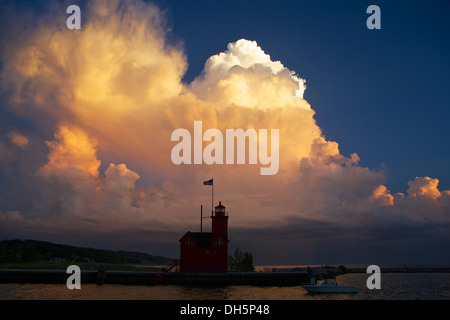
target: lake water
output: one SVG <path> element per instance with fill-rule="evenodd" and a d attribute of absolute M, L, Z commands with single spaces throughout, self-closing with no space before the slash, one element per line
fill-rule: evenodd
<path fill-rule="evenodd" d="M 381 289 L 369 290 L 366 286 L 366 281 L 369 275 L 364 273 L 339 275 L 336 279 L 339 285 L 349 285 L 357 287 L 359 292 L 355 294 L 309 294 L 299 286 L 276 287 L 270 286 L 223 286 L 219 287 L 197 286 L 136 286 L 81 284 L 81 290 L 69 290 L 65 285 L 45 284 L 0 284 L 0 300 L 133 300 L 450 300 L 450 273 L 389 273 L 381 274 Z"/>

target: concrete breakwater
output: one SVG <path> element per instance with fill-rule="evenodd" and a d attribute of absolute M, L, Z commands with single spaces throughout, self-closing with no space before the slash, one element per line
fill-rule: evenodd
<path fill-rule="evenodd" d="M 237 285 L 278 286 L 296 286 L 304 284 L 309 284 L 310 280 L 307 272 L 233 272 L 221 274 L 164 272 L 134 271 L 121 271 L 105 270 L 93 271 L 81 271 L 81 283 L 113 284 L 130 285 Z M 34 283 L 65 284 L 70 274 L 67 274 L 65 270 L 22 270 L 0 269 L 0 283 Z M 345 271 L 337 269 L 312 268 L 310 275 L 318 279 L 337 276 L 346 273 L 366 273 L 366 269 L 362 268 L 349 268 Z M 446 267 L 432 268 L 410 268 L 381 268 L 381 273 L 450 273 L 450 268 Z"/>
<path fill-rule="evenodd" d="M 310 282 L 306 273 L 276 273 L 254 272 L 243 273 L 233 272 L 221 274 L 193 273 L 165 273 L 138 271 L 81 271 L 81 284 L 86 283 L 109 284 L 134 285 L 231 285 L 284 286 L 296 286 Z M 70 274 L 67 274 L 65 270 L 0 270 L 0 283 L 38 283 L 65 284 Z"/>

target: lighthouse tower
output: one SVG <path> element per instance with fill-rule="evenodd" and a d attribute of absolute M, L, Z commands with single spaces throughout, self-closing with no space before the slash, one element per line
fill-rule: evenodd
<path fill-rule="evenodd" d="M 226 215 L 225 207 L 219 201 L 219 205 L 215 207 L 214 213 L 211 217 L 212 221 L 212 225 L 211 232 L 192 232 L 188 231 L 180 240 L 180 272 L 203 273 L 226 273 L 228 269 L 228 215 Z"/>
<path fill-rule="evenodd" d="M 212 220 L 212 232 L 213 236 L 221 234 L 225 240 L 228 240 L 228 219 L 229 217 L 225 215 L 225 208 L 221 203 L 221 201 L 219 201 L 219 205 L 215 207 L 215 211 L 213 216 L 211 216 Z"/>
<path fill-rule="evenodd" d="M 217 253 L 217 264 L 218 272 L 227 272 L 228 266 L 228 217 L 225 213 L 225 207 L 219 201 L 219 205 L 215 207 L 215 211 L 212 217 L 212 231 L 211 233 L 212 245 Z"/>

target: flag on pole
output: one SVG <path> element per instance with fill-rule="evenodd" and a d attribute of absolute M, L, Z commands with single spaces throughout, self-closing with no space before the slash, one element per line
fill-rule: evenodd
<path fill-rule="evenodd" d="M 203 181 L 203 185 L 208 185 L 212 186 L 211 193 L 212 191 L 212 198 L 211 207 L 211 211 L 212 213 L 210 214 L 214 215 L 213 205 L 214 203 L 214 190 L 213 179 L 209 179 L 211 180 Z"/>
<path fill-rule="evenodd" d="M 205 181 L 204 180 L 203 185 L 209 185 L 213 186 L 213 179 L 209 179 L 211 180 Z"/>

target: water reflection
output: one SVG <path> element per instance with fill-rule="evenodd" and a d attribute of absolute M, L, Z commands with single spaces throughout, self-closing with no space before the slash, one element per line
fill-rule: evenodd
<path fill-rule="evenodd" d="M 229 286 L 179 286 L 179 295 L 178 299 L 183 300 L 229 300 L 230 298 L 229 292 L 230 288 Z"/>
<path fill-rule="evenodd" d="M 92 300 L 101 300 L 105 299 L 112 300 L 373 300 L 380 300 L 393 299 L 397 300 L 420 299 L 428 300 L 441 299 L 450 299 L 450 274 L 444 273 L 403 274 L 399 273 L 382 275 L 381 282 L 381 290 L 369 290 L 366 286 L 367 274 L 347 274 L 339 276 L 337 280 L 340 285 L 350 285 L 358 288 L 358 294 L 309 294 L 299 286 L 277 287 L 267 286 L 142 286 L 105 285 L 82 284 L 82 290 L 69 290 L 65 285 L 43 284 L 0 284 L 0 299 L 31 299 L 54 300 L 71 300 L 75 299 Z"/>

